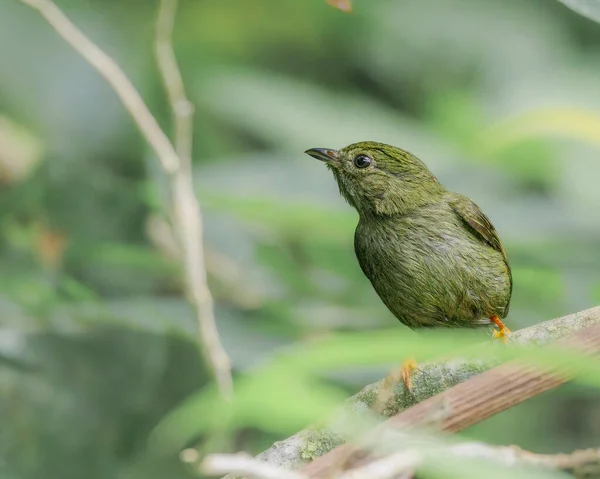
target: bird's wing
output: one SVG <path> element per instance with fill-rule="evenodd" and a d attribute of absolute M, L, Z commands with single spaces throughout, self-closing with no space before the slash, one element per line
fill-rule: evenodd
<path fill-rule="evenodd" d="M 448 204 L 467 226 L 472 233 L 480 240 L 502 254 L 505 263 L 507 267 L 510 284 L 510 290 L 512 294 L 512 276 L 506 253 L 504 249 L 501 241 L 495 228 L 489 219 L 473 201 L 464 196 L 455 194 Z"/>
<path fill-rule="evenodd" d="M 496 230 L 488 218 L 475 203 L 468 198 L 463 196 L 456 195 L 449 203 L 454 212 L 459 216 L 479 239 L 487 244 L 497 251 L 501 253 L 506 261 L 506 254 Z"/>

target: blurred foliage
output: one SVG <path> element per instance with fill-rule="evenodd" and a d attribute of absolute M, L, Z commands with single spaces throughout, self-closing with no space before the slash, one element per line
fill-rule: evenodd
<path fill-rule="evenodd" d="M 563 3 L 570 8 L 584 16 L 585 16 L 599 23 L 600 23 L 600 1 L 596 0 L 559 0 Z"/>
<path fill-rule="evenodd" d="M 544 0 L 385 0 L 352 2 L 353 14 L 347 15 L 319 0 L 209 0 L 181 3 L 174 43 L 191 98 L 196 106 L 194 176 L 205 214 L 209 279 L 216 298 L 219 328 L 250 405 L 232 425 L 228 447 L 256 452 L 319 415 L 364 384 L 379 377 L 386 368 L 357 367 L 353 360 L 381 364 L 380 350 L 389 327 L 397 330 L 397 360 L 401 360 L 416 335 L 397 323 L 375 295 L 356 262 L 351 243 L 356 214 L 343 203 L 328 172 L 301 152 L 315 146 L 338 147 L 367 138 L 399 145 L 419 155 L 448 187 L 470 196 L 488 213 L 502 236 L 513 268 L 515 285 L 509 325 L 514 329 L 592 306 L 600 300 L 600 201 L 598 152 L 600 97 L 598 90 L 600 27 L 556 2 Z M 0 20 L 0 302 L 0 381 L 3 427 L 0 436 L 0 471 L 4 477 L 177 478 L 191 475 L 173 454 L 144 453 L 150 432 L 176 406 L 211 393 L 210 383 L 198 356 L 193 316 L 183 301 L 175 247 L 163 223 L 163 180 L 140 136 L 109 87 L 40 18 L 15 0 L 2 0 Z M 541 452 L 565 451 L 598 443 L 600 410 L 591 390 L 572 386 L 535 399 L 469 430 L 470 436 L 495 443 L 512 443 Z M 72 19 L 123 66 L 168 132 L 170 115 L 154 63 L 152 44 L 156 2 L 58 1 Z M 275 363 L 292 344 L 301 350 L 312 338 L 334 338 L 341 331 L 366 335 L 353 347 L 336 345 L 352 366 L 301 382 Z M 208 405 L 185 415 L 183 423 L 198 435 L 213 411 Z M 317 362 L 328 350 L 314 352 Z M 585 2 L 563 1 L 571 7 Z"/>
<path fill-rule="evenodd" d="M 352 5 L 350 0 L 327 0 L 327 3 L 332 6 L 346 12 L 350 12 L 352 9 Z"/>

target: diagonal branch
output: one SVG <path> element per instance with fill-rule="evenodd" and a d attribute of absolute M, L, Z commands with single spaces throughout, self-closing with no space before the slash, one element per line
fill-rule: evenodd
<path fill-rule="evenodd" d="M 83 57 L 110 85 L 132 117 L 148 143 L 156 153 L 165 171 L 170 174 L 174 173 L 180 166 L 179 158 L 168 138 L 161 128 L 136 89 L 120 67 L 67 18 L 65 14 L 50 0 L 19 0 L 23 3 L 38 11 L 63 39 Z"/>
<path fill-rule="evenodd" d="M 203 246 L 203 228 L 201 212 L 193 187 L 191 175 L 166 135 L 127 76 L 114 60 L 105 53 L 72 23 L 66 15 L 50 0 L 19 0 L 38 12 L 70 46 L 74 48 L 107 81 L 135 122 L 142 134 L 157 156 L 163 169 L 169 180 L 172 199 L 172 222 L 183 251 L 186 291 L 189 301 L 194 307 L 199 325 L 200 340 L 203 346 L 202 350 L 211 371 L 216 379 L 219 390 L 224 398 L 232 397 L 232 383 L 230 361 L 220 342 L 214 315 L 213 300 L 208 287 Z"/>
<path fill-rule="evenodd" d="M 491 365 L 474 361 L 451 361 L 453 362 L 421 364 L 413 379 L 413 394 L 409 394 L 402 386 L 398 387 L 384 411 L 385 416 L 391 416 L 470 378 L 488 369 Z M 319 428 L 308 428 L 276 443 L 258 456 L 260 460 L 289 469 L 296 469 L 321 456 L 343 442 L 344 436 L 336 422 L 332 421 Z M 600 323 L 600 306 L 537 324 L 512 333 L 510 341 L 519 344 L 542 344 L 568 336 Z M 342 409 L 342 421 L 351 421 L 369 412 L 374 400 L 378 395 L 382 380 L 365 387 L 359 392 L 349 399 Z"/>
<path fill-rule="evenodd" d="M 440 404 L 444 409 L 444 414 L 436 420 L 436 429 L 453 434 L 537 395 L 561 385 L 569 379 L 568 359 L 560 369 L 527 366 L 515 361 L 496 367 L 455 386 L 439 395 L 430 398 L 392 417 L 369 433 L 369 437 L 377 437 L 385 430 L 403 430 L 422 426 L 434 416 L 439 416 Z M 370 459 L 368 453 L 361 452 L 355 453 L 356 445 L 346 444 L 335 449 L 302 468 L 301 472 L 309 477 L 318 478 L 328 477 L 339 469 L 340 465 L 368 463 Z M 584 354 L 600 354 L 600 325 L 596 325 L 581 331 L 572 337 L 560 341 L 556 344 L 572 348 Z"/>

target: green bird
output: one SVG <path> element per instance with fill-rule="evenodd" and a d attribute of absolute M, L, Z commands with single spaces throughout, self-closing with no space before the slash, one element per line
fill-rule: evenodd
<path fill-rule="evenodd" d="M 505 341 L 509 330 L 501 321 L 508 313 L 512 290 L 511 271 L 505 250 L 492 223 L 476 204 L 467 197 L 447 190 L 436 178 L 422 161 L 407 151 L 385 144 L 373 142 L 358 142 L 341 149 L 315 148 L 305 151 L 308 155 L 325 162 L 333 174 L 342 196 L 360 215 L 354 238 L 354 248 L 360 267 L 383 302 L 399 321 L 411 328 L 446 327 L 477 327 L 495 324 L 498 328 L 493 335 Z M 406 385 L 410 388 L 410 373 L 416 364 L 410 360 L 404 362 L 402 374 Z"/>

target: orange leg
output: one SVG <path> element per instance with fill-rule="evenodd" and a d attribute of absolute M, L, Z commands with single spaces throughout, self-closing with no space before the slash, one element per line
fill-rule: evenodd
<path fill-rule="evenodd" d="M 408 391 L 412 393 L 411 373 L 416 369 L 417 364 L 415 360 L 411 359 L 402 360 L 402 366 L 391 369 L 383 381 L 382 385 L 373 407 L 377 412 L 382 413 L 385 406 L 392 395 L 395 386 L 401 382 L 404 384 Z"/>
<path fill-rule="evenodd" d="M 500 339 L 505 344 L 508 340 L 508 336 L 511 332 L 509 328 L 506 327 L 498 316 L 493 316 L 489 319 L 498 327 L 498 330 L 495 330 L 493 334 L 493 339 Z"/>
<path fill-rule="evenodd" d="M 402 380 L 408 390 L 412 391 L 411 373 L 416 369 L 417 364 L 415 360 L 411 359 L 407 359 L 402 362 L 402 371 L 401 369 Z"/>

